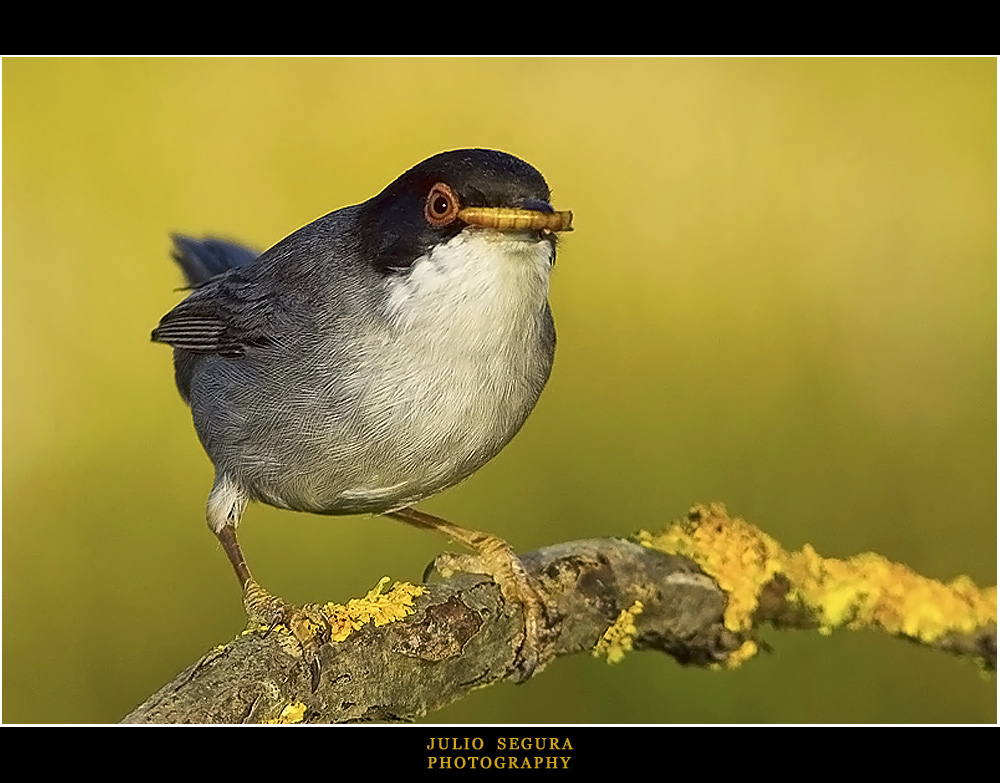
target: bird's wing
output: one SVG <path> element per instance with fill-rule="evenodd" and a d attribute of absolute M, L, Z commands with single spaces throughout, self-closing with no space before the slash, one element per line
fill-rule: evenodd
<path fill-rule="evenodd" d="M 175 348 L 197 354 L 218 354 L 228 356 L 242 356 L 248 347 L 269 345 L 274 342 L 280 333 L 277 322 L 281 320 L 274 298 L 263 292 L 263 288 L 243 279 L 239 269 L 213 279 L 198 289 L 163 317 L 151 336 L 153 341 L 168 344 Z"/>

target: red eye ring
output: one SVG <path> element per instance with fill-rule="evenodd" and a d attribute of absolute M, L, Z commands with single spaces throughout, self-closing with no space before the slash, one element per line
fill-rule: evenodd
<path fill-rule="evenodd" d="M 458 197 L 446 183 L 436 183 L 430 190 L 425 201 L 425 218 L 432 227 L 439 228 L 447 225 L 456 219 L 460 208 Z"/>

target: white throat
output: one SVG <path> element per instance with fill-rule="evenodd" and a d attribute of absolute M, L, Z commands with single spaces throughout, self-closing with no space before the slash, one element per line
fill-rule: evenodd
<path fill-rule="evenodd" d="M 408 275 L 391 280 L 387 308 L 391 320 L 404 331 L 413 328 L 429 331 L 424 335 L 428 340 L 448 332 L 450 341 L 503 344 L 512 331 L 519 332 L 534 323 L 546 302 L 554 252 L 552 245 L 529 234 L 470 228 L 417 259 Z"/>

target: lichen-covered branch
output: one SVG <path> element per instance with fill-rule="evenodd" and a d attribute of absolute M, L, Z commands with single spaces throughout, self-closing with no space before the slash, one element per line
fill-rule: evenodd
<path fill-rule="evenodd" d="M 694 507 L 687 518 L 658 534 L 640 533 L 635 542 L 610 538 L 555 545 L 521 557 L 550 596 L 560 617 L 548 655 L 534 675 L 558 656 L 589 651 L 617 661 L 631 649 L 660 649 L 684 664 L 736 666 L 756 653 L 756 628 L 762 623 L 801 628 L 874 627 L 980 661 L 990 669 L 996 666 L 996 587 L 980 590 L 963 578 L 945 586 L 870 554 L 842 562 L 820 558 L 811 549 L 789 554 L 747 522 L 729 517 L 720 505 Z M 512 675 L 523 628 L 519 614 L 506 612 L 498 587 L 485 576 L 461 574 L 422 587 L 381 583 L 363 599 L 322 607 L 332 626 L 332 639 L 310 651 L 284 629 L 252 629 L 204 656 L 126 717 L 126 722 L 316 722 L 403 721 L 417 718 Z"/>
<path fill-rule="evenodd" d="M 808 543 L 801 551 L 787 552 L 773 539 L 743 519 L 729 517 L 723 505 L 694 506 L 687 518 L 656 534 L 641 532 L 637 538 L 642 544 L 663 552 L 692 558 L 728 595 L 724 626 L 740 635 L 765 622 L 784 628 L 817 628 L 825 635 L 838 628 L 869 629 L 885 632 L 928 646 L 976 659 L 992 671 L 996 669 L 997 586 L 980 589 L 965 575 L 945 584 L 918 574 L 875 553 L 863 553 L 845 560 L 821 557 Z M 746 646 L 743 654 L 754 652 Z"/>

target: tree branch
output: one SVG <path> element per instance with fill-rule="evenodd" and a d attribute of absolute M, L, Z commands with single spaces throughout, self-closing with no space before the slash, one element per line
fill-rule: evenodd
<path fill-rule="evenodd" d="M 756 630 L 764 622 L 783 628 L 875 627 L 955 654 L 976 659 L 989 669 L 996 667 L 996 587 L 979 590 L 963 577 L 945 586 L 870 554 L 844 561 L 824 560 L 807 547 L 800 553 L 788 553 L 743 520 L 729 518 L 721 506 L 696 506 L 686 518 L 657 535 L 639 533 L 638 543 L 616 539 L 586 540 L 552 546 L 522 556 L 523 562 L 550 595 L 561 618 L 545 664 L 562 655 L 592 650 L 615 661 L 631 649 L 661 650 L 687 665 L 736 665 L 756 653 Z M 129 723 L 352 722 L 406 721 L 426 714 L 512 675 L 523 627 L 519 613 L 506 613 L 498 587 L 486 576 L 462 574 L 429 584 L 415 599 L 413 586 L 380 587 L 346 607 L 325 606 L 337 640 L 307 651 L 284 628 L 247 630 L 229 644 L 208 653 L 124 718 Z M 901 609 L 900 589 L 911 602 Z M 873 573 L 882 575 L 888 584 L 877 585 Z M 319 675 L 307 662 L 314 653 Z M 936 618 L 929 632 L 924 615 Z"/>

